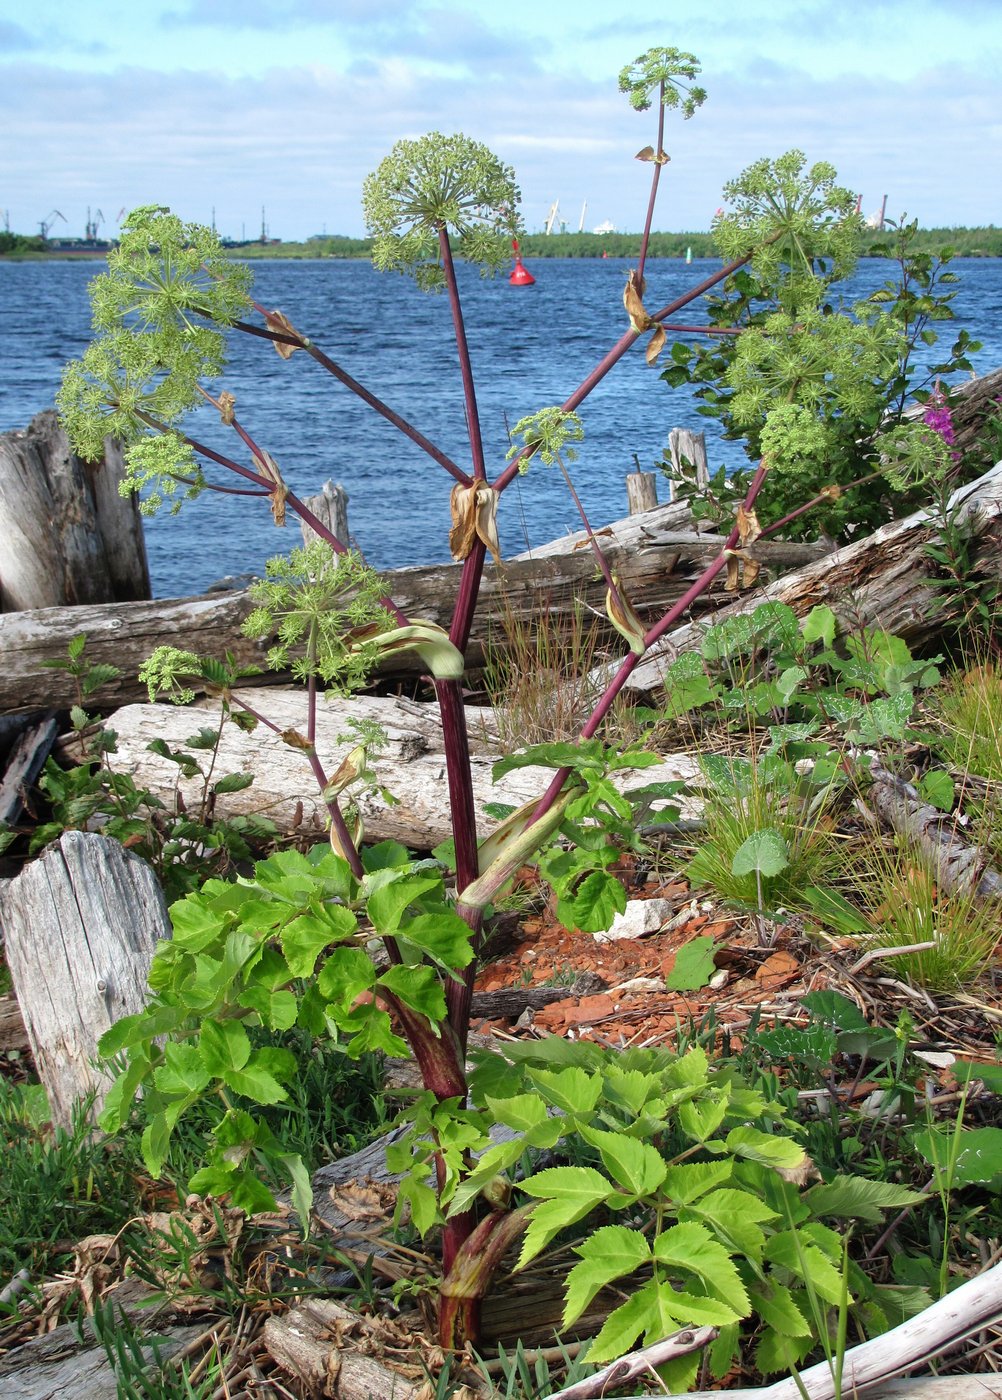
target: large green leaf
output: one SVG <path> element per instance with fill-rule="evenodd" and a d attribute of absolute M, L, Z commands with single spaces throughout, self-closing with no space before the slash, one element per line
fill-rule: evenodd
<path fill-rule="evenodd" d="M 733 1168 L 730 1160 L 722 1159 L 708 1162 L 678 1164 L 669 1167 L 663 1185 L 664 1192 L 677 1205 L 685 1205 L 695 1201 L 708 1192 L 719 1187 L 731 1177 Z"/>
<path fill-rule="evenodd" d="M 855 1218 L 876 1224 L 882 1220 L 882 1211 L 889 1208 L 900 1208 L 926 1200 L 924 1193 L 908 1189 L 889 1182 L 874 1181 L 859 1177 L 839 1175 L 830 1182 L 814 1186 L 802 1198 L 810 1209 L 813 1217 Z"/>
<path fill-rule="evenodd" d="M 164 1048 L 164 1063 L 156 1068 L 153 1075 L 154 1084 L 162 1093 L 173 1094 L 198 1093 L 209 1084 L 211 1076 L 196 1045 L 189 1043 L 168 1042 Z"/>
<path fill-rule="evenodd" d="M 842 1278 L 840 1272 L 822 1250 L 812 1243 L 806 1233 L 806 1227 L 801 1227 L 800 1232 L 786 1231 L 772 1236 L 766 1243 L 765 1257 L 771 1262 L 782 1266 L 801 1279 L 825 1301 L 838 1307 L 842 1296 Z"/>
<path fill-rule="evenodd" d="M 585 932 L 602 932 L 610 927 L 616 914 L 625 912 L 627 901 L 626 892 L 622 884 L 615 876 L 604 870 L 592 872 L 583 879 L 570 898 L 560 900 L 557 913 L 566 926 Z"/>
<path fill-rule="evenodd" d="M 368 955 L 361 948 L 337 947 L 330 953 L 320 971 L 317 984 L 320 995 L 332 1005 L 342 1008 L 348 1008 L 361 993 L 370 989 L 376 977 L 376 971 Z"/>
<path fill-rule="evenodd" d="M 221 1021 L 206 1020 L 202 1023 L 199 1042 L 200 1053 L 207 1072 L 214 1077 L 223 1077 L 228 1071 L 242 1069 L 250 1058 L 251 1047 L 247 1032 L 239 1021 L 230 1019 Z"/>
<path fill-rule="evenodd" d="M 714 956 L 715 950 L 715 939 L 706 935 L 699 935 L 678 949 L 673 966 L 666 979 L 666 989 L 676 991 L 699 990 L 707 985 L 715 970 Z"/>
<path fill-rule="evenodd" d="M 770 1279 L 766 1282 L 756 1281 L 751 1284 L 750 1295 L 754 1310 L 769 1326 L 782 1335 L 792 1337 L 811 1336 L 811 1328 L 801 1312 L 789 1288 Z"/>
<path fill-rule="evenodd" d="M 914 1137 L 915 1145 L 926 1161 L 937 1168 L 949 1185 L 956 1186 L 1002 1182 L 1002 1129 L 994 1127 L 961 1130 L 959 1142 L 955 1141 L 955 1132 L 932 1128 L 920 1130 Z"/>
<path fill-rule="evenodd" d="M 373 925 L 381 936 L 395 933 L 407 909 L 424 895 L 440 888 L 442 881 L 440 872 L 423 872 L 412 874 L 405 874 L 377 888 L 369 897 L 366 903 L 366 910 Z"/>
<path fill-rule="evenodd" d="M 732 1154 L 776 1168 L 790 1169 L 802 1167 L 807 1159 L 807 1154 L 801 1146 L 791 1139 L 777 1136 L 746 1126 L 741 1126 L 730 1131 L 725 1140 L 726 1147 Z"/>
<path fill-rule="evenodd" d="M 472 930 L 469 925 L 451 910 L 444 909 L 415 916 L 399 927 L 399 937 L 447 969 L 465 968 L 474 958 Z"/>
<path fill-rule="evenodd" d="M 637 1230 L 619 1225 L 607 1225 L 596 1230 L 576 1251 L 582 1260 L 571 1269 L 566 1279 L 565 1306 L 562 1326 L 569 1327 L 578 1319 L 600 1290 L 615 1279 L 629 1275 L 651 1259 L 651 1252 L 645 1236 Z"/>
<path fill-rule="evenodd" d="M 281 937 L 282 950 L 293 978 L 306 978 L 313 974 L 317 959 L 325 947 L 352 936 L 357 928 L 357 920 L 352 911 L 343 906 L 329 905 L 321 913 L 306 913 L 294 919 L 283 929 Z"/>
<path fill-rule="evenodd" d="M 747 1191 L 736 1188 L 720 1188 L 705 1195 L 687 1207 L 684 1214 L 686 1218 L 697 1218 L 709 1226 L 719 1240 L 723 1242 L 733 1251 L 755 1260 L 760 1259 L 765 1245 L 765 1234 L 760 1225 L 777 1218 L 776 1213 L 761 1200 Z"/>
<path fill-rule="evenodd" d="M 631 1295 L 627 1301 L 611 1313 L 589 1348 L 588 1357 L 590 1362 L 601 1363 L 620 1357 L 629 1351 L 642 1333 L 651 1337 L 667 1335 L 672 1329 L 660 1331 L 662 1315 L 658 1305 L 658 1287 L 652 1279 Z"/>
<path fill-rule="evenodd" d="M 445 994 L 440 980 L 434 969 L 428 966 L 408 966 L 396 963 L 380 975 L 376 985 L 386 987 L 400 1002 L 437 1025 L 446 1018 Z"/>
<path fill-rule="evenodd" d="M 687 1221 L 671 1227 L 655 1238 L 653 1252 L 657 1261 L 672 1270 L 683 1269 L 696 1275 L 711 1293 L 725 1302 L 732 1311 L 732 1317 L 717 1319 L 725 1322 L 747 1315 L 750 1307 L 746 1290 L 729 1252 L 702 1223 Z"/>
<path fill-rule="evenodd" d="M 620 1132 L 610 1132 L 582 1124 L 578 1130 L 584 1139 L 599 1150 L 603 1164 L 616 1184 L 635 1197 L 648 1195 L 657 1190 L 664 1180 L 667 1170 L 667 1165 L 660 1153 L 651 1145 L 627 1136 Z"/>
<path fill-rule="evenodd" d="M 538 1254 L 561 1230 L 581 1219 L 609 1196 L 612 1190 L 609 1182 L 595 1168 L 568 1166 L 546 1169 L 524 1180 L 520 1185 L 521 1189 L 531 1196 L 542 1198 L 532 1214 L 517 1266 L 522 1267 Z"/>
<path fill-rule="evenodd" d="M 756 872 L 764 878 L 772 878 L 781 873 L 789 864 L 789 850 L 785 840 L 779 832 L 772 828 L 765 828 L 751 833 L 734 854 L 731 864 L 732 873 L 739 877 Z"/>
<path fill-rule="evenodd" d="M 600 1075 L 590 1074 L 579 1066 L 569 1066 L 559 1071 L 538 1068 L 529 1068 L 528 1077 L 542 1092 L 547 1101 L 554 1107 L 565 1113 L 589 1115 L 595 1107 L 603 1091 L 603 1081 Z"/>

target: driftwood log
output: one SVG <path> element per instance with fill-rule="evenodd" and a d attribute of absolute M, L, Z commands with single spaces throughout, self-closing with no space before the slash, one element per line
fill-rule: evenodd
<path fill-rule="evenodd" d="M 714 614 L 713 621 L 751 610 L 767 600 L 783 601 L 801 615 L 817 604 L 828 604 L 848 626 L 874 625 L 905 639 L 915 652 L 932 642 L 951 618 L 951 606 L 936 589 L 932 563 L 924 548 L 936 538 L 936 525 L 924 509 L 896 522 L 888 523 L 870 536 L 834 550 L 821 560 L 789 573 L 763 588 L 753 590 Z M 983 476 L 954 492 L 953 503 L 959 507 L 961 520 L 969 520 L 977 532 L 972 548 L 976 565 L 987 578 L 1002 579 L 1002 466 L 1001 462 Z M 650 692 L 660 689 L 666 665 L 682 651 L 698 649 L 703 627 L 691 621 L 667 633 L 636 666 L 626 683 L 628 688 Z"/>
<path fill-rule="evenodd" d="M 69 1127 L 75 1102 L 93 1091 L 97 1108 L 111 1080 L 94 1067 L 98 1039 L 115 1020 L 143 1009 L 147 999 L 147 975 L 156 943 L 170 928 L 162 893 L 151 868 L 114 841 L 96 834 L 68 831 L 16 877 L 0 884 L 0 937 L 39 1076 L 47 1091 L 54 1123 Z"/>
<path fill-rule="evenodd" d="M 0 648 L 5 660 L 0 676 L 0 712 L 66 707 L 76 699 L 72 682 L 66 673 L 44 669 L 41 662 L 63 657 L 71 637 L 85 632 L 91 661 L 116 665 L 123 674 L 94 698 L 106 706 L 141 698 L 145 691 L 136 676 L 140 665 L 157 645 L 167 642 L 204 654 L 233 653 L 240 664 L 262 666 L 268 642 L 249 642 L 240 630 L 253 605 L 246 589 L 186 599 L 90 607 L 33 609 L 0 617 Z M 485 570 L 481 601 L 467 654 L 471 670 L 481 666 L 490 636 L 500 637 L 499 622 L 506 613 L 528 626 L 541 611 L 557 624 L 583 606 L 599 619 L 604 640 L 616 643 L 617 652 L 622 641 L 605 619 L 605 584 L 580 533 Z M 641 615 L 654 618 L 671 605 L 719 551 L 720 541 L 682 525 L 688 517 L 688 507 L 665 506 L 608 526 L 599 533 L 602 546 Z M 385 574 L 386 589 L 407 615 L 448 625 L 462 566 L 453 564 L 404 568 Z M 824 545 L 777 543 L 763 546 L 763 559 L 773 575 L 825 554 Z M 407 652 L 393 664 L 397 674 L 416 674 L 421 665 Z"/>
<path fill-rule="evenodd" d="M 150 598 L 150 583 L 141 519 L 135 497 L 121 498 L 117 489 L 124 472 L 121 448 L 110 438 L 105 440 L 104 459 L 91 465 L 74 455 L 53 409 L 36 415 L 27 429 L 0 435 L 0 612 L 65 605 L 82 605 Z"/>
<path fill-rule="evenodd" d="M 394 839 L 418 850 L 430 850 L 449 835 L 448 799 L 438 705 L 387 697 L 362 696 L 347 700 L 321 700 L 317 722 L 317 751 L 329 774 L 356 743 L 347 727 L 349 720 L 373 719 L 384 727 L 387 747 L 372 760 L 377 779 L 398 801 L 391 805 L 375 793 L 362 796 L 359 803 L 368 840 Z M 229 724 L 224 730 L 215 767 L 216 774 L 253 773 L 254 783 L 241 791 L 217 796 L 216 815 L 259 813 L 275 822 L 281 831 L 324 832 L 327 821 L 315 781 L 302 753 L 262 726 L 248 734 Z M 198 809 L 199 782 L 179 779 L 177 765 L 147 751 L 153 737 L 163 738 L 174 749 L 218 714 L 218 702 L 206 699 L 188 707 L 136 704 L 114 712 L 107 724 L 118 734 L 118 751 L 107 759 L 116 770 L 128 773 L 172 808 L 179 788 L 188 811 Z M 553 771 L 536 767 L 516 770 L 494 784 L 490 773 L 498 753 L 490 709 L 469 709 L 474 791 L 478 814 L 489 801 L 519 806 L 543 794 Z M 305 720 L 305 691 L 273 687 L 243 691 L 244 699 L 284 730 L 302 728 Z M 682 757 L 630 777 L 627 786 L 696 776 L 695 761 Z M 483 817 L 483 831 L 491 829 L 495 822 Z"/>

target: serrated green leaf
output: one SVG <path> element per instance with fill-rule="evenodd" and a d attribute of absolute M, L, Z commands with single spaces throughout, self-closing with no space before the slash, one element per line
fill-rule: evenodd
<path fill-rule="evenodd" d="M 856 1004 L 843 994 L 835 991 L 810 992 L 801 998 L 800 1005 L 819 1021 L 832 1026 L 837 1030 L 850 1031 L 866 1031 L 871 1028 Z"/>
<path fill-rule="evenodd" d="M 199 1049 L 206 1071 L 214 1077 L 224 1077 L 227 1071 L 240 1070 L 247 1064 L 251 1053 L 251 1045 L 245 1029 L 240 1022 L 232 1019 L 218 1022 L 207 1020 L 203 1021 L 199 1039 Z"/>
<path fill-rule="evenodd" d="M 520 1188 L 528 1194 L 541 1199 L 531 1216 L 517 1267 L 522 1268 L 533 1258 L 563 1229 L 581 1219 L 606 1198 L 612 1190 L 610 1184 L 597 1170 L 587 1167 L 559 1167 L 546 1169 L 520 1182 Z"/>
<path fill-rule="evenodd" d="M 839 1269 L 835 1268 L 829 1258 L 811 1241 L 806 1232 L 807 1226 L 802 1226 L 799 1232 L 787 1231 L 772 1236 L 766 1243 L 765 1258 L 773 1264 L 777 1264 L 791 1272 L 828 1303 L 838 1306 L 842 1296 L 842 1278 Z"/>
<path fill-rule="evenodd" d="M 407 909 L 422 897 L 441 887 L 442 881 L 441 872 L 404 874 L 383 884 L 370 895 L 366 903 L 366 911 L 374 927 L 380 935 L 391 935 L 395 933 Z"/>
<path fill-rule="evenodd" d="M 889 1182 L 869 1180 L 861 1177 L 839 1175 L 829 1182 L 813 1186 L 802 1198 L 814 1217 L 833 1217 L 841 1219 L 858 1219 L 877 1224 L 882 1220 L 882 1211 L 917 1204 L 926 1199 L 924 1193 L 907 1189 Z"/>
<path fill-rule="evenodd" d="M 399 927 L 399 937 L 447 969 L 458 969 L 468 966 L 474 957 L 472 932 L 470 926 L 454 912 L 444 909 L 419 915 Z"/>
<path fill-rule="evenodd" d="M 733 1252 L 758 1261 L 761 1257 L 765 1242 L 765 1234 L 760 1225 L 777 1219 L 777 1213 L 768 1207 L 764 1202 L 747 1191 L 736 1188 L 718 1188 L 688 1206 L 681 1218 L 697 1218 L 708 1225 L 719 1240 Z"/>
<path fill-rule="evenodd" d="M 735 1156 L 745 1158 L 773 1168 L 791 1169 L 801 1167 L 805 1163 L 807 1155 L 803 1148 L 792 1139 L 776 1136 L 748 1126 L 743 1126 L 731 1129 L 725 1140 L 726 1149 Z"/>
<path fill-rule="evenodd" d="M 420 1014 L 436 1025 L 444 1021 L 447 1013 L 444 990 L 438 974 L 429 966 L 408 966 L 401 964 L 392 966 L 378 977 L 376 985 L 384 987 L 396 997 L 399 1002 Z"/>
<path fill-rule="evenodd" d="M 747 1315 L 750 1308 L 747 1292 L 728 1250 L 699 1222 L 688 1221 L 672 1226 L 654 1239 L 653 1253 L 659 1263 L 672 1270 L 682 1269 L 695 1274 L 714 1297 L 726 1304 L 732 1315 L 715 1319 L 691 1317 L 692 1322 L 728 1322 Z"/>
<path fill-rule="evenodd" d="M 225 775 L 212 785 L 212 791 L 218 795 L 226 794 L 241 791 L 252 785 L 254 781 L 254 775 L 250 773 L 235 773 Z"/>
<path fill-rule="evenodd" d="M 707 1193 L 721 1186 L 730 1179 L 733 1168 L 731 1160 L 723 1159 L 702 1163 L 685 1163 L 669 1166 L 663 1185 L 663 1192 L 678 1206 L 688 1205 Z"/>
<path fill-rule="evenodd" d="M 603 1091 L 602 1077 L 597 1074 L 590 1074 L 579 1066 L 570 1066 L 558 1071 L 531 1067 L 528 1071 L 529 1080 L 540 1089 L 548 1102 L 554 1107 L 568 1114 L 588 1115 L 593 1111 Z"/>
<path fill-rule="evenodd" d="M 615 1279 L 629 1275 L 651 1259 L 651 1252 L 645 1236 L 636 1230 L 621 1225 L 609 1225 L 600 1228 L 575 1250 L 582 1260 L 570 1270 L 565 1283 L 565 1306 L 562 1325 L 568 1328 L 579 1318 L 600 1290 Z"/>
<path fill-rule="evenodd" d="M 264 1065 L 254 1059 L 241 1068 L 230 1069 L 224 1072 L 222 1077 L 225 1084 L 232 1090 L 245 1096 L 262 1105 L 270 1105 L 284 1101 L 288 1096 L 287 1091 Z"/>
<path fill-rule="evenodd" d="M 317 980 L 318 991 L 324 999 L 339 1008 L 349 1008 L 361 993 L 370 989 L 376 979 L 376 970 L 367 954 L 359 948 L 340 947 L 334 949 L 324 962 Z"/>
<path fill-rule="evenodd" d="M 211 1077 L 204 1064 L 202 1056 L 196 1044 L 168 1042 L 164 1048 L 164 1062 L 154 1070 L 153 1081 L 157 1089 L 167 1095 L 198 1093 L 209 1084 Z"/>
<path fill-rule="evenodd" d="M 941 811 L 950 812 L 953 808 L 955 797 L 955 786 L 950 774 L 942 770 L 930 770 L 923 775 L 918 784 L 919 794 L 924 800 Z"/>
<path fill-rule="evenodd" d="M 582 1124 L 578 1130 L 583 1139 L 599 1149 L 603 1164 L 615 1183 L 636 1197 L 646 1196 L 657 1190 L 664 1180 L 667 1170 L 667 1165 L 660 1153 L 651 1145 L 619 1133 L 602 1130 Z"/>
<path fill-rule="evenodd" d="M 522 1094 L 506 1098 L 498 1098 L 487 1096 L 486 1102 L 494 1120 L 521 1133 L 527 1133 L 548 1119 L 546 1106 L 536 1094 Z"/>
<path fill-rule="evenodd" d="M 645 1334 L 667 1335 L 658 1331 L 661 1324 L 661 1313 L 658 1306 L 658 1289 L 654 1282 L 650 1281 L 638 1290 L 623 1304 L 611 1313 L 589 1348 L 589 1360 L 595 1363 L 603 1363 L 617 1358 L 630 1351 L 639 1336 Z"/>
<path fill-rule="evenodd" d="M 567 926 L 583 932 L 602 932 L 610 927 L 616 914 L 625 912 L 627 901 L 626 892 L 622 884 L 615 876 L 604 870 L 593 871 L 582 880 L 571 897 L 559 901 L 557 915 Z"/>
<path fill-rule="evenodd" d="M 299 979 L 313 975 L 317 959 L 325 947 L 352 936 L 357 929 L 357 919 L 350 909 L 339 905 L 328 905 L 322 913 L 306 913 L 292 920 L 283 930 L 281 936 L 282 950 L 292 976 Z"/>
<path fill-rule="evenodd" d="M 811 1328 L 801 1312 L 790 1289 L 770 1279 L 765 1282 L 756 1279 L 750 1286 L 750 1298 L 754 1310 L 766 1324 L 783 1336 L 792 1337 L 811 1336 Z"/>

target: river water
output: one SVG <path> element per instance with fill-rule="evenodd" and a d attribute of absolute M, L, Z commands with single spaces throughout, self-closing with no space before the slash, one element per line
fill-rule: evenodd
<path fill-rule="evenodd" d="M 239 419 L 277 461 L 290 488 L 303 497 L 331 478 L 348 489 L 351 532 L 370 563 L 381 568 L 447 560 L 451 477 L 301 353 L 286 362 L 263 340 L 235 334 L 230 362 L 221 385 L 236 395 Z M 378 274 L 364 260 L 255 261 L 255 298 L 280 309 L 344 368 L 466 467 L 463 399 L 446 298 L 421 294 L 406 278 Z M 490 476 L 504 464 L 509 428 L 522 416 L 565 400 L 627 328 L 620 297 L 628 264 L 621 259 L 536 261 L 536 286 L 520 288 L 459 269 Z M 711 467 L 744 463 L 740 445 L 721 442 L 714 420 L 700 417 L 689 389 L 669 389 L 636 346 L 596 388 L 581 409 L 586 435 L 573 470 L 578 489 L 595 526 L 626 514 L 625 475 L 658 462 L 673 426 L 706 430 Z M 64 362 L 81 354 L 90 333 L 86 285 L 101 265 L 76 262 L 0 262 L 0 298 L 5 326 L 0 379 L 0 431 L 24 427 L 35 413 L 52 404 Z M 145 523 L 155 597 L 195 594 L 223 575 L 261 571 L 265 559 L 300 542 L 298 527 L 276 531 L 265 501 L 208 493 L 173 518 L 163 515 Z M 534 464 L 501 500 L 501 540 L 506 554 L 539 544 L 579 525 L 558 470 Z M 960 275 L 954 323 L 944 323 L 941 343 L 930 355 L 943 356 L 961 325 L 984 344 L 971 359 L 980 374 L 1002 365 L 1002 260 L 958 259 L 952 266 Z M 649 263 L 647 305 L 662 306 L 719 267 L 715 260 L 665 260 Z M 248 453 L 208 408 L 188 428 L 199 439 L 249 465 Z M 848 291 L 854 299 L 882 284 L 893 269 L 882 260 L 863 260 Z M 685 313 L 685 320 L 703 320 L 698 302 Z"/>

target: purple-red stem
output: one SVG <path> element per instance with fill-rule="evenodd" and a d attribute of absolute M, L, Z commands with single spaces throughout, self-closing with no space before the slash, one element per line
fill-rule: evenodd
<path fill-rule="evenodd" d="M 573 412 L 640 337 L 632 328 L 611 348 L 596 367 L 561 406 L 564 412 Z M 753 254 L 750 252 L 741 258 L 727 265 L 698 284 L 653 315 L 652 320 L 662 321 L 693 301 L 749 262 Z M 534 451 L 535 447 L 525 447 L 502 472 L 493 484 L 496 491 L 502 492 L 519 473 L 520 466 Z"/>
<path fill-rule="evenodd" d="M 657 142 L 651 187 L 636 276 L 637 291 L 642 294 L 644 272 L 662 166 L 661 161 L 662 156 L 665 118 L 665 110 L 664 103 L 665 87 L 663 79 L 659 87 L 658 108 L 659 112 Z"/>

